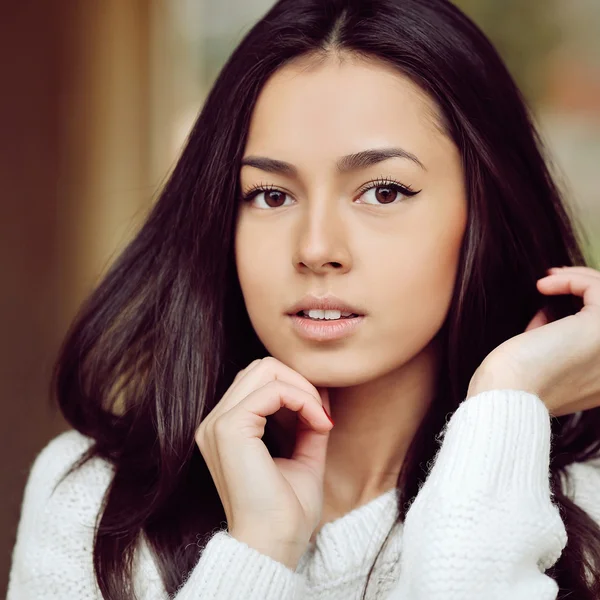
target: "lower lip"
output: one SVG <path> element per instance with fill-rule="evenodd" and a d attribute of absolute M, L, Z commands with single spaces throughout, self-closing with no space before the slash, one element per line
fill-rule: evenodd
<path fill-rule="evenodd" d="M 340 339 L 354 332 L 364 319 L 364 315 L 356 317 L 334 320 L 313 320 L 309 318 L 296 315 L 289 315 L 295 330 L 302 338 L 313 341 L 328 341 Z"/>

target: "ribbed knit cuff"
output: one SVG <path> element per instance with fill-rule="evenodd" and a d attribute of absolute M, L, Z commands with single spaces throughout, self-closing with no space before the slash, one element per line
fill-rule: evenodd
<path fill-rule="evenodd" d="M 429 486 L 442 486 L 459 494 L 472 492 L 507 495 L 513 492 L 523 498 L 530 497 L 535 500 L 545 500 L 549 492 L 549 464 L 551 435 L 549 411 L 538 396 L 524 391 L 507 389 L 486 391 L 466 399 L 455 412 L 446 426 L 442 445 L 428 479 Z"/>
<path fill-rule="evenodd" d="M 306 588 L 304 577 L 292 571 L 285 565 L 233 538 L 225 531 L 220 531 L 211 538 L 204 549 L 198 563 L 183 586 L 185 590 L 189 589 L 195 592 L 194 596 L 185 595 L 185 598 L 212 598 L 219 600 L 243 598 L 245 600 L 299 600 L 304 597 Z M 175 597 L 179 600 L 179 594 Z"/>

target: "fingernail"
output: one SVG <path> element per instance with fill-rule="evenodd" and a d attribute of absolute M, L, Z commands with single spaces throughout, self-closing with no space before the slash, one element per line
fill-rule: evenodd
<path fill-rule="evenodd" d="M 334 425 L 334 421 L 333 420 L 323 405 L 322 409 L 323 408 L 325 414 L 332 424 L 333 425 Z"/>

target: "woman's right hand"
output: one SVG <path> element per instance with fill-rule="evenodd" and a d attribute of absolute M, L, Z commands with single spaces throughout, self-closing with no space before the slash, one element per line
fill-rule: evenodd
<path fill-rule="evenodd" d="M 333 425 L 322 408 L 329 408 L 326 388 L 319 393 L 315 387 L 297 372 L 271 357 L 254 361 L 237 374 L 232 384 L 216 406 L 205 418 L 196 431 L 195 440 L 210 471 L 224 508 L 230 535 L 295 570 L 296 566 L 321 518 L 323 498 L 323 480 L 328 437 Z M 262 440 L 267 416 L 274 414 L 283 407 L 298 413 L 296 441 L 291 458 L 273 458 Z"/>

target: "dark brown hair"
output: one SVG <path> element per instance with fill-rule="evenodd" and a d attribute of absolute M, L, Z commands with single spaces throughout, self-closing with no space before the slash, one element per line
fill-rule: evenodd
<path fill-rule="evenodd" d="M 445 129 L 461 153 L 467 187 L 469 216 L 451 308 L 439 335 L 444 350 L 437 395 L 413 441 L 398 480 L 401 520 L 416 494 L 439 444 L 436 439 L 446 419 L 465 397 L 470 377 L 486 355 L 503 341 L 522 332 L 536 311 L 546 303 L 554 319 L 576 312 L 582 304 L 572 296 L 542 298 L 535 284 L 549 266 L 586 264 L 576 232 L 543 157 L 542 146 L 522 96 L 490 42 L 470 20 L 447 0 L 281 0 L 249 31 L 224 66 L 212 88 L 176 166 L 146 222 L 81 309 L 66 338 L 56 366 L 53 390 L 64 416 L 73 427 L 95 441 L 80 463 L 95 455 L 114 463 L 115 473 L 100 514 L 94 549 L 95 573 L 105 598 L 132 599 L 132 556 L 141 532 L 154 552 L 168 594 L 174 593 L 199 559 L 198 541 L 202 546 L 226 519 L 221 502 L 194 440 L 195 430 L 228 388 L 238 370 L 267 353 L 251 327 L 239 287 L 232 250 L 234 226 L 239 200 L 239 167 L 256 98 L 267 79 L 286 62 L 303 55 L 325 56 L 335 50 L 383 60 L 411 79 L 437 102 Z M 596 456 L 599 450 L 600 410 L 552 419 L 554 445 L 551 458 L 552 490 L 567 528 L 569 544 L 550 573 L 560 585 L 560 596 L 588 600 L 599 598 L 600 529 L 561 489 L 560 478 L 569 464 Z M 280 452 L 268 423 L 264 442 L 275 457 Z M 593 575 L 588 582 L 583 572 L 587 566 Z"/>

